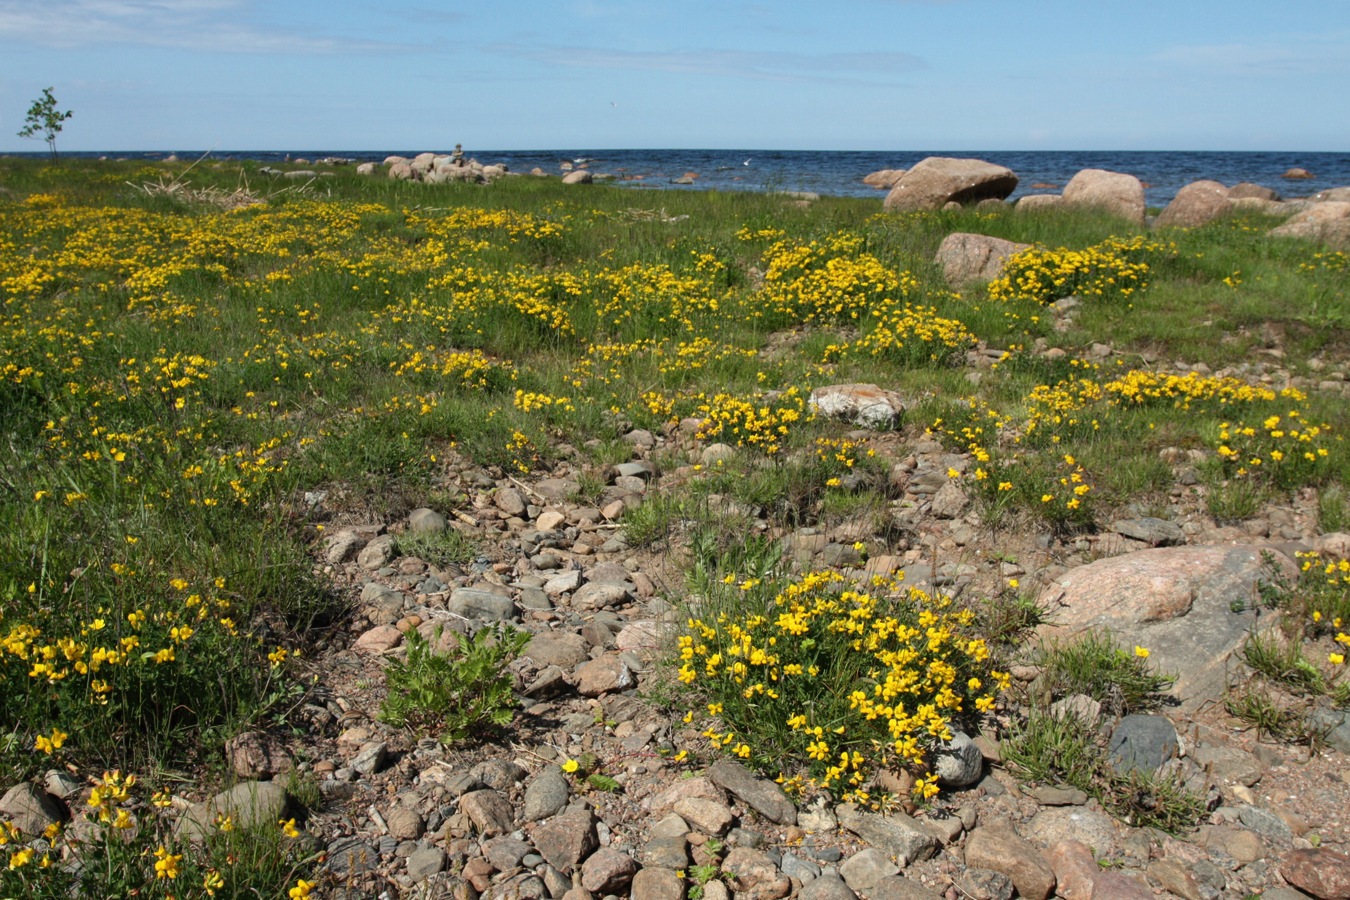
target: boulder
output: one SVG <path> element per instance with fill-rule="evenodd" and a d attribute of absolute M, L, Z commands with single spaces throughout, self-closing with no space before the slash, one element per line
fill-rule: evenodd
<path fill-rule="evenodd" d="M 592 173 L 587 170 L 575 170 L 563 176 L 562 183 L 570 185 L 579 184 L 589 184 L 593 183 L 593 178 Z"/>
<path fill-rule="evenodd" d="M 1314 175 L 1304 168 L 1298 167 L 1291 167 L 1284 172 L 1281 177 L 1288 180 L 1308 180 L 1314 178 Z"/>
<path fill-rule="evenodd" d="M 1350 187 L 1337 187 L 1318 192 L 1313 195 L 1310 199 L 1316 202 L 1350 202 Z"/>
<path fill-rule="evenodd" d="M 895 426 L 906 406 L 898 393 L 884 390 L 874 384 L 839 384 L 814 389 L 809 399 L 809 405 L 816 414 L 830 418 L 841 418 L 860 426 L 876 429 L 887 429 Z"/>
<path fill-rule="evenodd" d="M 989 197 L 1004 199 L 1015 190 L 1019 179 L 1010 169 L 977 159 L 938 157 L 927 157 L 907 171 L 894 185 L 884 201 L 884 208 L 893 211 L 927 210 L 940 209 L 952 202 L 963 204 L 974 203 Z"/>
<path fill-rule="evenodd" d="M 1318 241 L 1339 249 L 1350 249 L 1350 202 L 1340 201 L 1325 201 L 1297 214 L 1283 224 L 1271 230 L 1269 234 L 1276 237 L 1292 237 Z"/>
<path fill-rule="evenodd" d="M 1158 216 L 1156 224 L 1163 227 L 1197 227 L 1233 212 L 1233 204 L 1227 187 L 1217 181 L 1201 180 L 1183 186 L 1164 210 Z"/>
<path fill-rule="evenodd" d="M 983 827 L 972 832 L 966 842 L 965 855 L 966 865 L 1001 872 L 1011 879 L 1020 896 L 1029 900 L 1045 900 L 1055 892 L 1056 882 L 1055 872 L 1034 846 L 1008 827 Z"/>
<path fill-rule="evenodd" d="M 942 268 L 947 282 L 954 287 L 960 287 L 974 282 L 987 283 L 1000 276 L 1007 258 L 1031 246 L 990 236 L 958 232 L 947 236 L 938 248 L 935 260 Z"/>
<path fill-rule="evenodd" d="M 1016 201 L 1014 209 L 1019 212 L 1030 212 L 1041 209 L 1056 208 L 1063 204 L 1063 197 L 1058 194 L 1035 194 L 1023 196 Z"/>
<path fill-rule="evenodd" d="M 1086 169 L 1077 173 L 1066 185 L 1062 194 L 1064 205 L 1099 209 L 1120 217 L 1140 226 L 1144 224 L 1145 210 L 1145 198 L 1143 185 L 1136 176 L 1097 169 Z"/>
<path fill-rule="evenodd" d="M 1043 638 L 1069 639 L 1090 629 L 1103 629 L 1129 638 L 1128 642 L 1148 649 L 1157 670 L 1178 677 L 1172 691 L 1187 708 L 1224 697 L 1229 659 L 1242 645 L 1250 629 L 1264 627 L 1270 612 L 1262 614 L 1257 603 L 1259 587 L 1277 577 L 1295 580 L 1298 568 L 1285 554 L 1253 545 L 1194 545 L 1141 550 L 1071 569 L 1046 587 L 1038 600 L 1053 621 L 1038 630 Z"/>
<path fill-rule="evenodd" d="M 863 183 L 872 187 L 888 189 L 892 188 L 907 171 L 903 169 L 882 169 L 864 176 Z"/>
<path fill-rule="evenodd" d="M 1231 200 L 1250 199 L 1256 199 L 1268 201 L 1278 201 L 1282 199 L 1277 192 L 1270 188 L 1250 182 L 1242 182 L 1228 189 L 1228 195 Z"/>
<path fill-rule="evenodd" d="M 366 176 L 373 175 L 376 169 L 376 164 L 372 162 L 366 162 L 358 165 L 355 170 L 357 175 Z"/>

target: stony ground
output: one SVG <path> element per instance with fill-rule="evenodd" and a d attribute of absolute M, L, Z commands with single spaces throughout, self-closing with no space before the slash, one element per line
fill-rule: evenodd
<path fill-rule="evenodd" d="M 879 814 L 816 797 L 789 799 L 777 785 L 709 752 L 697 727 L 686 724 L 661 659 L 683 590 L 678 537 L 642 549 L 627 546 L 619 522 L 624 510 L 702 475 L 697 465 L 732 449 L 701 446 L 686 427 L 664 434 L 630 432 L 631 461 L 597 470 L 580 449 L 562 447 L 554 472 L 518 477 L 453 463 L 428 495 L 459 498 L 450 509 L 417 508 L 393 521 L 365 521 L 340 497 L 312 497 L 317 569 L 351 600 L 352 616 L 332 629 L 307 664 L 315 686 L 292 716 L 296 735 L 243 734 L 226 751 L 241 782 L 232 790 L 184 808 L 186 829 L 227 809 L 240 824 L 276 820 L 297 807 L 283 785 L 311 785 L 304 838 L 325 854 L 323 895 L 341 897 L 771 898 L 1089 898 L 1349 897 L 1350 724 L 1331 731 L 1332 744 L 1315 750 L 1266 742 L 1225 713 L 1221 694 L 1165 711 L 1172 737 L 1145 749 L 1207 799 L 1209 816 L 1200 828 L 1175 836 L 1113 819 L 1081 792 L 1052 785 L 1020 785 L 1001 765 L 996 727 L 949 760 L 945 789 L 928 808 Z M 947 473 L 971 462 L 913 429 L 857 433 L 889 468 L 887 553 L 860 559 L 853 542 L 873 539 L 874 514 L 824 529 L 777 530 L 763 517 L 754 527 L 780 540 L 798 567 L 892 573 L 957 594 L 988 596 L 1014 578 L 1034 590 L 1095 562 L 1166 545 L 1344 550 L 1350 538 L 1317 534 L 1315 498 L 1268 509 L 1239 527 L 1217 527 L 1207 515 L 1190 456 L 1166 451 L 1176 477 L 1164 521 L 1139 512 L 1094 535 L 1064 539 L 1025 528 L 991 528 Z M 454 750 L 379 722 L 387 661 L 403 653 L 406 633 L 463 633 L 493 623 L 509 623 L 533 636 L 511 668 L 523 708 L 502 739 Z M 399 547 L 448 528 L 470 535 L 479 550 L 472 561 L 438 568 Z M 601 790 L 560 766 L 584 758 L 615 784 Z M 54 772 L 47 791 L 74 796 L 81 785 Z M 587 503 L 576 499 L 597 474 L 607 486 Z M 1024 666 L 1013 673 L 1025 683 L 1037 673 Z M 1343 375 L 1322 388 L 1342 390 Z"/>
<path fill-rule="evenodd" d="M 680 710 L 660 706 L 671 674 L 657 663 L 682 586 L 677 560 L 666 548 L 629 549 L 615 520 L 644 496 L 699 476 L 691 465 L 662 468 L 655 460 L 698 460 L 706 451 L 677 429 L 666 435 L 632 432 L 633 461 L 604 471 L 609 486 L 593 504 L 575 502 L 584 467 L 579 453 L 544 478 L 495 477 L 466 465 L 450 472 L 443 487 L 466 498 L 454 512 L 420 509 L 398 522 L 328 522 L 319 566 L 354 599 L 355 616 L 310 663 L 320 685 L 303 711 L 309 734 L 282 747 L 262 735 L 236 755 L 241 774 L 257 776 L 292 763 L 316 778 L 323 800 L 309 816 L 308 829 L 326 848 L 333 896 L 586 897 L 934 897 L 1147 897 L 1300 896 L 1341 897 L 1350 881 L 1346 849 L 1350 767 L 1340 751 L 1263 743 L 1214 702 L 1169 714 L 1179 739 L 1169 762 L 1209 799 L 1210 817 L 1200 829 L 1176 837 L 1116 821 L 1076 790 L 1020 785 L 1000 767 L 997 735 L 982 735 L 969 785 L 946 788 L 930 808 L 882 816 L 816 798 L 793 803 L 773 784 L 726 760 L 715 762 Z M 891 463 L 892 508 L 910 528 L 891 555 L 867 560 L 870 571 L 904 569 L 953 591 L 993 592 L 1011 576 L 1038 586 L 1091 561 L 1165 543 L 1315 544 L 1314 506 L 1271 508 L 1239 529 L 1213 526 L 1181 455 L 1169 515 L 1179 534 L 1149 535 L 1147 517 L 1121 521 L 1116 529 L 1065 543 L 1049 535 L 989 529 L 961 495 L 941 494 L 947 469 L 968 464 L 919 433 L 866 436 Z M 405 631 L 461 630 L 507 620 L 535 635 L 512 668 L 525 703 L 508 739 L 457 752 L 377 722 L 386 656 L 398 655 Z M 399 535 L 445 527 L 463 529 L 479 541 L 480 555 L 464 567 L 440 568 L 399 552 Z M 803 566 L 858 566 L 850 548 L 865 526 L 855 521 L 833 529 L 777 534 Z M 619 787 L 599 791 L 559 766 L 589 753 Z"/>

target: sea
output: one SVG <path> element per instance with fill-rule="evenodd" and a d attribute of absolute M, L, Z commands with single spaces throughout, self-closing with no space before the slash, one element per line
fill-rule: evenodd
<path fill-rule="evenodd" d="M 593 173 L 613 175 L 616 184 L 637 190 L 795 191 L 834 196 L 883 198 L 885 192 L 861 183 L 865 174 L 882 169 L 908 169 L 927 156 L 973 157 L 1010 168 L 1020 179 L 1011 200 L 1027 194 L 1056 192 L 1078 171 L 1091 167 L 1135 175 L 1145 184 L 1146 202 L 1151 206 L 1164 207 L 1184 184 L 1205 178 L 1231 185 L 1246 181 L 1269 187 L 1285 198 L 1304 197 L 1331 187 L 1350 186 L 1350 152 L 1113 151 L 818 151 L 743 149 L 611 149 L 489 150 L 465 148 L 465 155 L 485 164 L 505 164 L 510 171 L 561 173 L 565 165 L 586 165 Z M 367 151 L 298 149 L 291 151 L 211 151 L 209 157 L 221 161 L 250 160 L 267 163 L 331 158 L 380 162 L 389 155 L 416 156 L 417 150 Z M 162 159 L 168 152 L 123 153 L 76 152 L 63 156 Z M 1303 168 L 1314 176 L 1306 180 L 1287 180 L 1281 176 L 1291 168 Z M 173 151 L 183 161 L 203 156 L 203 151 Z M 692 184 L 673 183 L 692 175 Z"/>

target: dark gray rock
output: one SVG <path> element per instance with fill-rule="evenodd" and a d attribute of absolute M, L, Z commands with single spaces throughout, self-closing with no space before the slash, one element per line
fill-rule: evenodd
<path fill-rule="evenodd" d="M 560 812 L 566 807 L 570 794 L 570 783 L 557 766 L 546 766 L 529 783 L 525 791 L 522 812 L 522 821 L 531 822 L 548 818 Z"/>
<path fill-rule="evenodd" d="M 449 610 L 457 615 L 488 622 L 509 620 L 515 615 L 515 604 L 510 598 L 491 591 L 473 588 L 459 588 L 452 593 L 448 603 Z"/>
<path fill-rule="evenodd" d="M 707 776 L 712 782 L 735 796 L 769 820 L 784 825 L 796 824 L 796 807 L 778 784 L 757 776 L 738 762 L 728 759 L 720 759 L 708 769 Z"/>
<path fill-rule="evenodd" d="M 1164 716 L 1136 714 L 1124 717 L 1112 732 L 1109 745 L 1109 756 L 1112 766 L 1122 774 L 1137 770 L 1147 773 L 1155 772 L 1163 763 L 1177 755 L 1179 748 L 1178 738 L 1174 726 Z"/>
<path fill-rule="evenodd" d="M 942 786 L 955 788 L 963 788 L 978 782 L 983 773 L 983 756 L 979 748 L 966 733 L 958 731 L 953 734 L 953 739 L 940 747 L 936 752 L 933 771 Z"/>
<path fill-rule="evenodd" d="M 932 857 L 938 849 L 938 841 L 924 830 L 911 818 L 900 812 L 885 816 L 860 810 L 848 803 L 838 808 L 837 813 L 840 825 L 853 832 L 869 844 L 893 856 L 902 867 Z"/>

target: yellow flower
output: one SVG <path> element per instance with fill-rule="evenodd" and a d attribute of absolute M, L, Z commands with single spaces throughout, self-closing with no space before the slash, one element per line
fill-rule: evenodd
<path fill-rule="evenodd" d="M 1344 664 L 1345 660 L 1344 654 L 1334 652 L 1329 654 L 1328 660 L 1335 665 L 1340 665 Z"/>
<path fill-rule="evenodd" d="M 1136 645 L 1134 649 L 1134 655 L 1141 659 L 1145 659 L 1149 657 L 1150 651 L 1146 648 Z"/>
<path fill-rule="evenodd" d="M 162 844 L 154 853 L 156 858 L 155 869 L 157 879 L 176 879 L 180 873 L 183 856 L 179 854 L 171 854 Z"/>
<path fill-rule="evenodd" d="M 300 832 L 297 827 L 295 818 L 285 820 L 279 820 L 279 824 L 284 835 L 288 838 L 294 839 L 300 837 Z"/>
<path fill-rule="evenodd" d="M 310 895 L 311 891 L 316 883 L 307 882 L 303 879 L 298 879 L 295 887 L 291 888 L 288 892 L 288 897 L 292 900 L 306 900 Z"/>
<path fill-rule="evenodd" d="M 563 772 L 570 774 L 577 772 L 579 768 L 579 764 L 577 760 L 568 758 L 561 766 Z"/>

